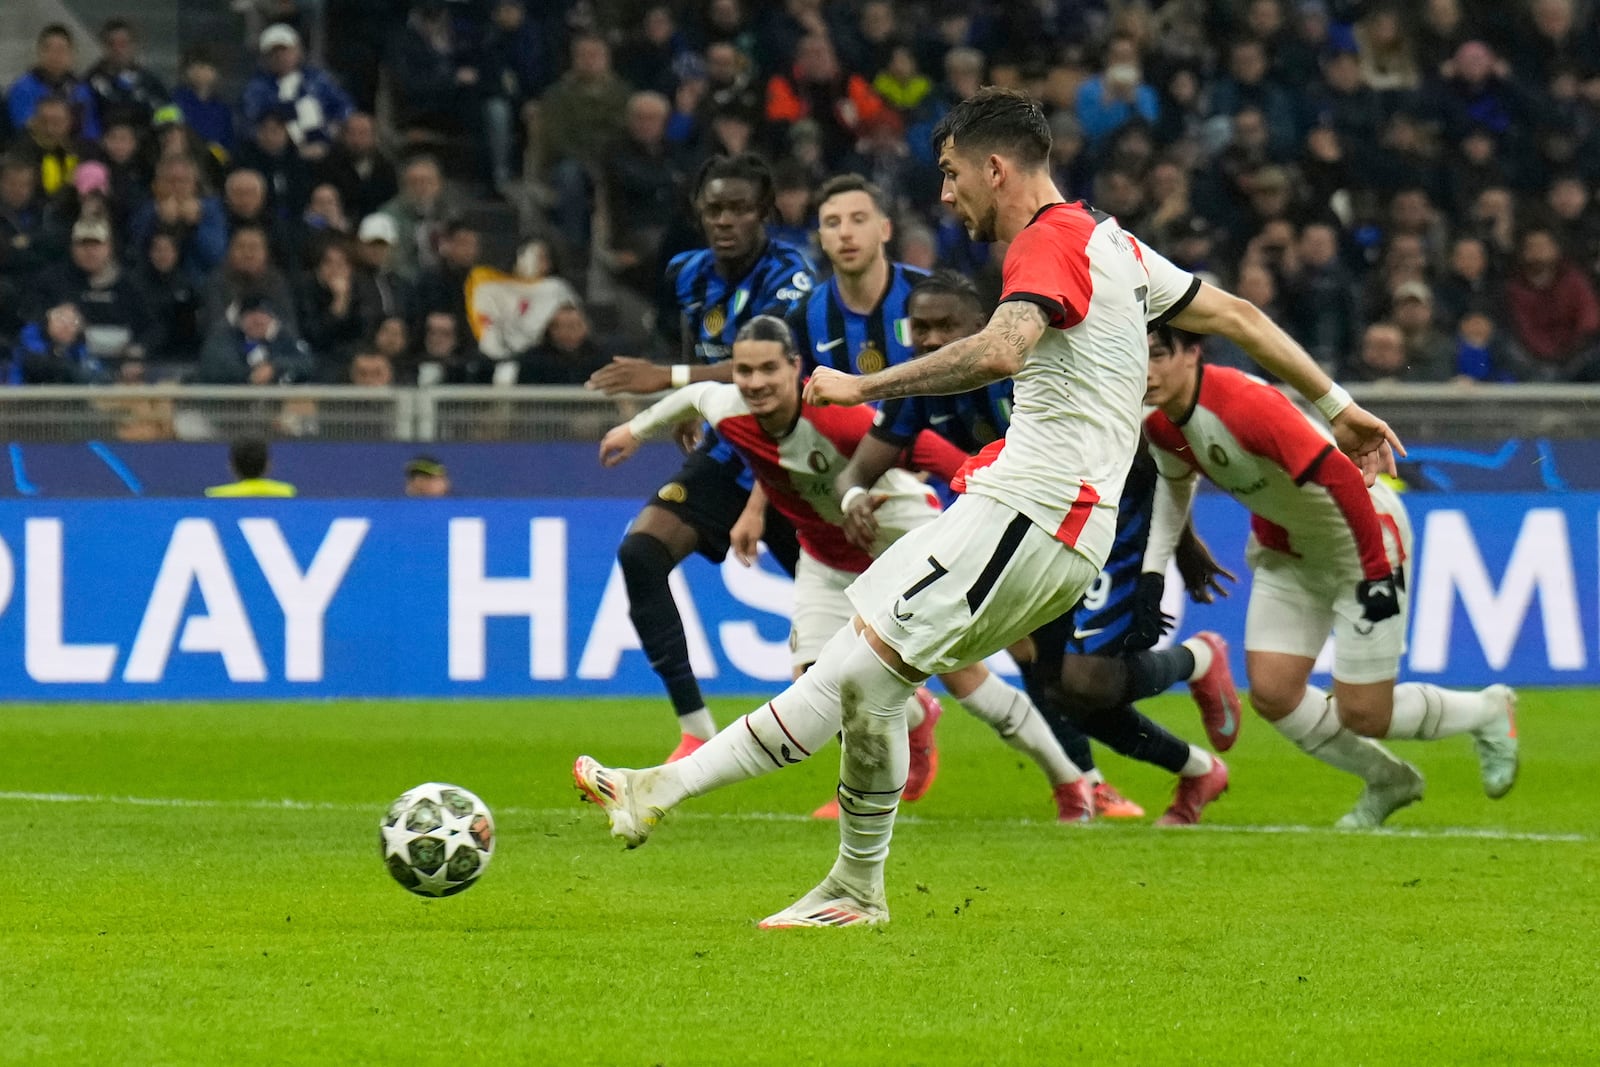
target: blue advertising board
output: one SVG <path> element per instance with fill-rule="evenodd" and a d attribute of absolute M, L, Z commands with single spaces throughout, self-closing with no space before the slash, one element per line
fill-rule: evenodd
<path fill-rule="evenodd" d="M 660 691 L 633 634 L 613 550 L 638 507 L 633 499 L 567 498 L 520 500 L 0 500 L 0 700 L 134 700 L 447 696 L 655 695 Z M 1408 494 L 1417 539 L 1410 575 L 1412 617 L 1406 675 L 1447 684 L 1600 684 L 1594 653 L 1600 632 L 1600 493 L 1472 494 Z M 767 559 L 754 570 L 695 558 L 673 579 L 696 670 L 710 693 L 764 693 L 787 680 L 790 583 Z M 1186 605 L 1168 589 L 1181 633 L 1215 628 L 1232 642 L 1239 670 L 1248 582 L 1242 562 L 1247 519 L 1234 502 L 1211 494 L 1198 501 L 1196 524 L 1219 558 L 1242 577 L 1234 597 L 1215 606 Z"/>

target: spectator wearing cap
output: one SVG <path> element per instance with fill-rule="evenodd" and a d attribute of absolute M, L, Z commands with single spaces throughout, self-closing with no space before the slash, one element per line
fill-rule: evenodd
<path fill-rule="evenodd" d="M 421 274 L 417 282 L 415 310 L 420 324 L 423 317 L 435 312 L 448 313 L 454 318 L 463 333 L 470 331 L 470 318 L 467 305 L 467 286 L 469 275 L 479 266 L 481 239 L 476 230 L 460 220 L 452 220 L 443 227 L 439 248 L 440 260 L 438 266 Z"/>
<path fill-rule="evenodd" d="M 262 385 L 304 382 L 310 377 L 314 363 L 312 355 L 284 321 L 277 305 L 270 299 L 259 294 L 248 294 L 237 301 L 230 314 L 214 325 L 203 346 L 195 381 L 208 384 Z"/>
<path fill-rule="evenodd" d="M 128 230 L 128 213 L 125 206 L 113 197 L 108 167 L 97 160 L 86 160 L 75 169 L 71 183 L 58 192 L 52 208 L 69 225 L 84 219 L 96 219 L 105 221 L 109 224 L 114 244 L 119 248 L 125 247 Z"/>
<path fill-rule="evenodd" d="M 136 212 L 130 224 L 130 235 L 133 248 L 144 248 L 158 227 L 177 236 L 182 252 L 182 267 L 192 282 L 198 285 L 206 279 L 225 255 L 229 237 L 227 222 L 221 202 L 202 189 L 197 164 L 189 157 L 180 155 L 164 158 L 157 165 L 149 199 Z"/>
<path fill-rule="evenodd" d="M 557 309 L 546 328 L 543 341 L 520 360 L 517 383 L 527 385 L 579 385 L 587 381 L 590 375 L 611 361 L 612 355 L 592 337 L 588 320 L 581 308 L 573 303 Z"/>
<path fill-rule="evenodd" d="M 1211 101 L 1214 113 L 1220 116 L 1235 116 L 1248 107 L 1260 112 L 1266 123 L 1269 153 L 1279 161 L 1291 158 L 1298 143 L 1298 115 L 1291 99 L 1285 90 L 1270 78 L 1267 55 L 1261 42 L 1248 38 L 1234 41 L 1228 51 L 1228 73 L 1212 85 Z"/>
<path fill-rule="evenodd" d="M 1455 346 L 1435 325 L 1432 290 L 1420 280 L 1401 283 L 1392 296 L 1392 322 L 1401 330 L 1408 368 L 1407 380 L 1421 382 L 1444 382 L 1454 377 L 1456 369 Z"/>
<path fill-rule="evenodd" d="M 50 96 L 39 101 L 32 112 L 24 133 L 18 140 L 13 152 L 33 163 L 37 171 L 40 189 L 48 196 L 52 196 L 69 184 L 79 161 L 92 155 L 92 146 L 74 135 L 70 106 L 64 97 Z"/>
<path fill-rule="evenodd" d="M 846 71 L 840 64 L 833 45 L 826 35 L 812 32 L 800 40 L 793 63 L 786 72 L 773 74 L 766 86 L 765 118 L 778 134 L 786 133 L 795 123 L 809 119 L 818 126 L 822 159 L 830 166 L 836 165 L 851 150 L 859 136 L 885 122 L 899 128 L 898 117 L 861 75 Z"/>
<path fill-rule="evenodd" d="M 1141 59 L 1137 42 L 1131 37 L 1119 36 L 1111 39 L 1106 48 L 1101 73 L 1085 81 L 1078 90 L 1075 109 L 1078 120 L 1092 148 L 1098 147 L 1111 135 L 1131 121 L 1138 119 L 1148 124 L 1155 124 L 1160 116 L 1160 101 L 1156 90 L 1144 82 Z"/>
<path fill-rule="evenodd" d="M 80 219 L 72 228 L 69 261 L 43 273 L 36 284 L 35 307 L 51 307 L 71 302 L 81 313 L 89 352 L 100 359 L 142 358 L 153 328 L 144 294 L 131 275 L 120 266 L 113 252 L 112 236 L 108 219 L 88 217 Z"/>
<path fill-rule="evenodd" d="M 405 496 L 419 498 L 438 498 L 448 496 L 452 490 L 446 466 L 430 454 L 414 456 L 405 466 Z"/>
<path fill-rule="evenodd" d="M 301 336 L 317 361 L 319 380 L 334 382 L 347 381 L 349 361 L 355 350 L 373 331 L 382 317 L 375 291 L 369 280 L 356 270 L 349 249 L 342 243 L 329 243 L 323 250 L 312 272 L 300 284 L 297 295 L 297 315 Z"/>
<path fill-rule="evenodd" d="M 182 270 L 180 244 L 175 234 L 159 229 L 149 239 L 133 276 L 144 296 L 153 327 L 147 342 L 146 358 L 152 363 L 185 366 L 195 363 L 203 339 L 200 324 L 200 295 L 194 283 Z"/>
<path fill-rule="evenodd" d="M 232 320 L 234 308 L 247 296 L 261 297 L 269 302 L 276 317 L 297 333 L 292 289 L 283 274 L 272 264 L 267 234 L 259 225 L 244 224 L 236 229 L 229 240 L 223 265 L 202 288 L 203 321 L 207 330 Z"/>
<path fill-rule="evenodd" d="M 253 170 L 266 182 L 267 208 L 275 218 L 285 221 L 295 218 L 304 208 L 312 184 L 311 168 L 291 138 L 283 118 L 279 113 L 269 111 L 259 117 L 251 129 L 249 139 L 240 145 L 233 159 L 234 168 Z"/>
<path fill-rule="evenodd" d="M 349 116 L 329 154 L 314 167 L 315 181 L 331 183 L 337 187 L 346 212 L 351 218 L 362 219 L 376 211 L 397 194 L 398 184 L 395 165 L 380 146 L 374 118 L 366 112 L 355 112 Z"/>
<path fill-rule="evenodd" d="M 185 123 L 205 141 L 212 152 L 226 161 L 235 148 L 234 110 L 229 103 L 217 97 L 218 70 L 210 53 L 201 47 L 186 52 L 182 63 L 181 82 L 172 95 L 172 103 L 179 108 Z"/>
<path fill-rule="evenodd" d="M 1286 317 L 1289 330 L 1327 372 L 1335 374 L 1354 347 L 1358 322 L 1353 279 L 1341 261 L 1339 253 L 1339 231 L 1335 222 L 1313 221 L 1304 227 L 1299 235 L 1295 268 L 1286 279 Z"/>
<path fill-rule="evenodd" d="M 156 110 L 153 116 L 148 156 L 154 162 L 176 155 L 186 156 L 195 162 L 205 186 L 212 189 L 219 189 L 228 171 L 223 162 L 232 158 L 229 154 L 215 150 L 194 130 L 187 125 L 182 111 L 175 105 L 169 105 Z"/>
<path fill-rule="evenodd" d="M 382 213 L 369 215 L 362 220 L 357 232 L 356 257 L 363 274 L 372 283 L 380 313 L 384 319 L 397 318 L 408 322 L 415 305 L 415 291 L 411 283 L 394 271 L 393 254 L 398 230 L 392 217 Z"/>
<path fill-rule="evenodd" d="M 446 187 L 441 169 L 436 159 L 428 155 L 417 155 L 406 162 L 401 170 L 399 192 L 379 210 L 394 222 L 395 232 L 390 258 L 391 269 L 402 277 L 414 281 L 421 271 L 438 265 L 438 233 L 444 222 L 458 215 L 455 199 Z"/>
<path fill-rule="evenodd" d="M 240 107 L 246 123 L 253 127 L 269 112 L 277 113 L 283 119 L 288 136 L 306 159 L 321 159 L 336 136 L 340 126 L 354 109 L 350 99 L 327 72 L 304 61 L 299 35 L 289 26 L 278 24 L 266 28 L 257 40 L 261 63 L 244 88 Z"/>
<path fill-rule="evenodd" d="M 133 25 L 125 18 L 111 18 L 102 25 L 99 36 L 101 56 L 87 74 L 87 82 L 95 98 L 97 110 L 102 126 L 117 121 L 127 121 L 140 130 L 149 130 L 154 111 L 170 102 L 167 88 L 157 76 L 139 62 L 139 40 Z"/>
<path fill-rule="evenodd" d="M 13 385 L 48 384 L 93 384 L 107 382 L 110 376 L 96 358 L 88 351 L 84 335 L 84 323 L 77 308 L 68 302 L 48 308 L 24 329 L 12 354 L 7 382 Z"/>
<path fill-rule="evenodd" d="M 1530 375 L 1540 380 L 1594 380 L 1600 355 L 1600 301 L 1590 280 L 1565 255 L 1554 234 L 1549 229 L 1535 228 L 1526 231 L 1520 240 L 1517 267 L 1505 284 L 1505 301 L 1510 328 L 1518 345 L 1530 356 Z"/>
<path fill-rule="evenodd" d="M 62 24 L 45 25 L 36 38 L 35 65 L 11 84 L 6 94 L 6 104 L 12 127 L 19 131 L 27 128 L 40 102 L 48 98 L 58 98 L 66 102 L 69 112 L 68 135 L 76 135 L 92 141 L 99 138 L 101 130 L 93 94 L 88 87 L 74 72 L 76 61 L 75 46 L 71 32 Z"/>
<path fill-rule="evenodd" d="M 269 447 L 265 438 L 252 436 L 235 440 L 229 447 L 229 469 L 235 478 L 234 482 L 207 488 L 204 495 L 214 498 L 294 498 L 298 492 L 292 484 L 267 478 L 270 467 Z"/>

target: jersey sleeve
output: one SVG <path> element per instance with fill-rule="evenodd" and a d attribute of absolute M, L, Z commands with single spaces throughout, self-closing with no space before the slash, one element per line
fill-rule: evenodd
<path fill-rule="evenodd" d="M 674 257 L 668 264 L 658 289 L 656 321 L 656 330 L 662 341 L 666 343 L 673 358 L 679 358 L 684 347 L 682 302 L 679 291 L 679 279 L 691 253 L 687 251 Z"/>
<path fill-rule="evenodd" d="M 660 435 L 669 427 L 676 425 L 697 414 L 714 426 L 732 412 L 727 402 L 727 391 L 731 390 L 737 396 L 737 388 L 729 384 L 710 381 L 701 381 L 682 387 L 634 416 L 627 425 L 637 439 L 644 440 Z"/>
<path fill-rule="evenodd" d="M 1333 499 L 1350 530 L 1358 549 L 1364 578 L 1377 579 L 1391 575 L 1392 570 L 1384 544 L 1382 526 L 1361 472 L 1355 464 L 1331 445 L 1308 474 L 1308 478 L 1324 488 Z"/>
<path fill-rule="evenodd" d="M 1052 329 L 1066 329 L 1082 321 L 1088 311 L 1093 289 L 1087 242 L 1093 231 L 1092 225 L 1076 226 L 1054 225 L 1047 216 L 1023 229 L 1009 248 L 1004 265 L 1001 302 L 1020 300 L 1035 304 L 1043 310 Z"/>
<path fill-rule="evenodd" d="M 757 315 L 768 314 L 786 318 L 795 310 L 803 307 L 806 298 L 815 287 L 815 274 L 806 258 L 797 250 L 776 259 L 763 278 L 761 290 L 753 295 L 752 301 Z"/>
<path fill-rule="evenodd" d="M 919 397 L 905 397 L 885 401 L 879 408 L 869 432 L 874 437 L 888 443 L 902 446 L 912 441 L 920 431 L 926 428 L 925 409 Z"/>
<path fill-rule="evenodd" d="M 1201 283 L 1199 278 L 1175 265 L 1151 247 L 1135 242 L 1148 278 L 1146 301 L 1149 329 L 1154 330 L 1165 324 L 1184 310 L 1198 293 Z"/>
<path fill-rule="evenodd" d="M 1145 420 L 1144 430 L 1149 452 L 1154 460 L 1159 474 L 1163 479 L 1181 479 L 1196 473 L 1196 468 L 1189 445 L 1176 425 L 1160 410 L 1151 413 Z"/>
<path fill-rule="evenodd" d="M 1328 453 L 1337 451 L 1332 442 L 1318 432 L 1295 405 L 1275 389 L 1239 372 L 1227 372 L 1217 369 L 1206 374 L 1206 384 L 1216 383 L 1216 393 L 1208 392 L 1202 401 L 1217 411 L 1245 449 L 1278 463 L 1298 484 L 1307 481 Z M 1213 405 L 1210 398 L 1220 392 L 1223 398 L 1220 404 Z"/>

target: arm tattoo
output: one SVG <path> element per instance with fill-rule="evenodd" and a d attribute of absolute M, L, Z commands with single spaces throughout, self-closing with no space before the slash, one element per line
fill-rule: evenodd
<path fill-rule="evenodd" d="M 1041 309 L 1030 302 L 1015 300 L 1003 303 L 982 331 L 951 343 L 932 353 L 861 378 L 864 399 L 871 401 L 918 395 L 947 395 L 965 392 L 1015 374 L 1047 322 Z"/>

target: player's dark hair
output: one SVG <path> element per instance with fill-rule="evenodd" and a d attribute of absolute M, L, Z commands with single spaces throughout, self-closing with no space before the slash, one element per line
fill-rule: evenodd
<path fill-rule="evenodd" d="M 852 192 L 865 193 L 871 200 L 878 211 L 886 217 L 891 215 L 887 200 L 881 188 L 866 178 L 856 173 L 847 173 L 828 178 L 817 191 L 813 199 L 813 213 L 817 212 L 826 201 L 834 196 Z"/>
<path fill-rule="evenodd" d="M 761 315 L 753 318 L 740 328 L 734 339 L 735 344 L 746 341 L 775 342 L 781 345 L 787 357 L 792 361 L 798 355 L 793 334 L 787 323 L 781 318 L 771 315 Z"/>
<path fill-rule="evenodd" d="M 1042 167 L 1048 159 L 1052 142 L 1049 124 L 1040 106 L 1024 92 L 989 85 L 956 105 L 935 126 L 930 140 L 936 156 L 948 141 L 953 141 L 956 150 L 968 155 L 986 156 L 992 154 L 1005 156 L 1030 169 Z"/>
<path fill-rule="evenodd" d="M 965 276 L 950 270 L 940 270 L 919 281 L 910 291 L 908 301 L 922 295 L 942 295 L 951 296 L 981 317 L 986 311 L 983 299 L 974 282 Z"/>
<path fill-rule="evenodd" d="M 41 44 L 46 40 L 52 37 L 59 37 L 63 39 L 70 45 L 75 45 L 74 36 L 66 25 L 59 23 L 51 23 L 41 29 L 36 38 L 36 43 Z"/>
<path fill-rule="evenodd" d="M 775 190 L 772 172 L 766 161 L 754 153 L 748 152 L 735 156 L 713 156 L 704 163 L 697 174 L 693 186 L 693 200 L 698 201 L 709 182 L 720 179 L 735 179 L 749 181 L 756 189 L 758 206 L 764 215 L 772 210 L 775 200 Z"/>
<path fill-rule="evenodd" d="M 1164 324 L 1155 331 L 1161 342 L 1173 352 L 1202 345 L 1203 341 L 1202 336 L 1169 324 Z"/>
<path fill-rule="evenodd" d="M 264 438 L 257 436 L 250 436 L 235 440 L 230 446 L 229 459 L 231 468 L 240 479 L 253 479 L 262 477 L 266 470 L 268 461 L 268 444 Z"/>

